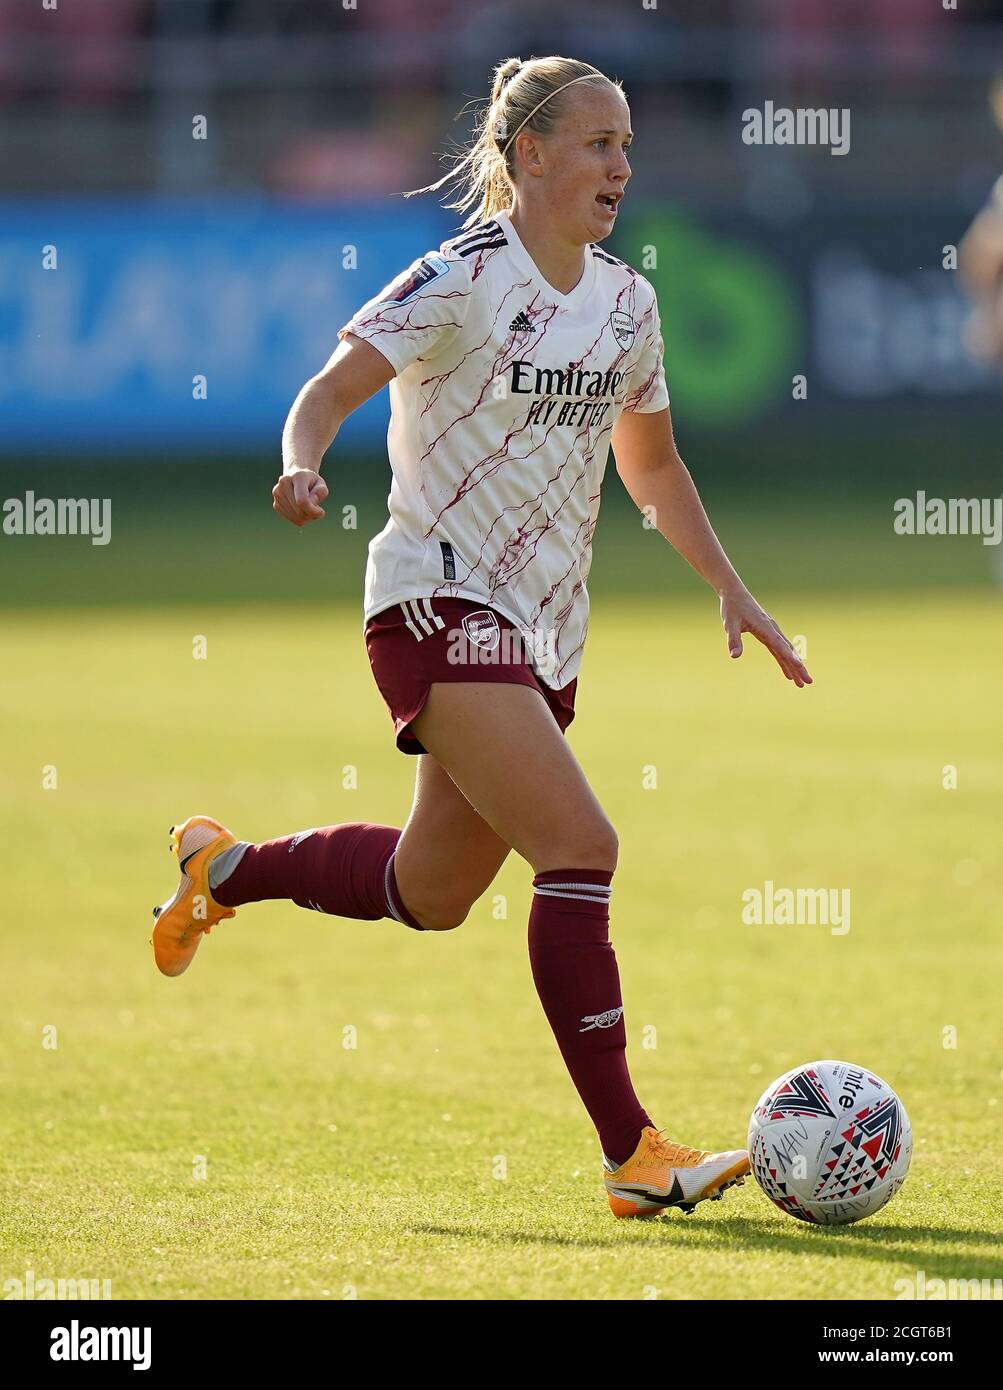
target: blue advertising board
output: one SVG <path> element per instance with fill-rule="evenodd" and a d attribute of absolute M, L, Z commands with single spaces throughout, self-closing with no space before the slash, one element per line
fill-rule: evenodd
<path fill-rule="evenodd" d="M 453 225 L 435 205 L 308 206 L 270 202 L 172 203 L 102 201 L 89 204 L 50 202 L 0 204 L 0 434 L 3 450 L 54 446 L 123 447 L 278 446 L 284 416 L 303 381 L 320 369 L 337 344 L 337 331 L 353 312 L 409 263 L 452 233 Z M 385 391 L 345 424 L 346 440 L 378 442 L 385 433 L 388 405 Z M 204 394 L 193 382 L 204 376 Z"/>

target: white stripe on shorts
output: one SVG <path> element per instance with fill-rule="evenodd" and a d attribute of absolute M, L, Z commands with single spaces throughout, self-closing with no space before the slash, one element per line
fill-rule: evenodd
<path fill-rule="evenodd" d="M 427 616 L 434 622 L 437 630 L 442 630 L 445 626 L 444 620 L 434 613 L 431 604 L 431 599 L 425 598 L 421 600 L 424 606 Z"/>
<path fill-rule="evenodd" d="M 405 600 L 410 604 L 412 617 L 422 628 L 427 635 L 432 635 L 434 629 L 431 623 L 420 608 L 417 600 Z"/>
<path fill-rule="evenodd" d="M 404 616 L 406 627 L 412 634 L 417 641 L 423 640 L 423 633 L 418 630 L 413 621 L 410 609 L 408 607 L 408 600 L 403 600 L 401 604 L 401 610 Z"/>

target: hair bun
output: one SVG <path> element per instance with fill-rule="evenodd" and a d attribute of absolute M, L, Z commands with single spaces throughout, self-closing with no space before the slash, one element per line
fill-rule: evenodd
<path fill-rule="evenodd" d="M 505 87 L 521 70 L 524 65 L 522 59 L 514 56 L 498 66 L 495 71 L 492 93 L 492 102 L 496 102 Z"/>

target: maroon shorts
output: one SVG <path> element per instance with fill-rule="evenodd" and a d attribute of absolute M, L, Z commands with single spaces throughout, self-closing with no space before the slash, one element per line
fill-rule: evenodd
<path fill-rule="evenodd" d="M 518 629 L 495 610 L 464 598 L 411 599 L 382 611 L 367 622 L 364 633 L 374 677 L 394 722 L 397 748 L 410 755 L 426 752 L 410 726 L 423 708 L 432 683 L 449 681 L 517 683 L 537 689 L 544 697 L 562 733 L 573 720 L 577 678 L 559 690 L 551 689 L 538 678 Z"/>

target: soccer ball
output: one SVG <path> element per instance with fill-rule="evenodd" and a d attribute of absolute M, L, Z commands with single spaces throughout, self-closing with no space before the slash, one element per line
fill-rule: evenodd
<path fill-rule="evenodd" d="M 817 1224 L 840 1224 L 858 1221 L 882 1209 L 906 1179 L 912 1151 L 911 1127 L 905 1109 L 892 1089 L 868 1069 L 841 1061 L 823 1060 L 796 1067 L 776 1079 L 762 1095 L 750 1117 L 748 1147 L 753 1175 L 764 1192 L 781 1210 L 801 1220 Z"/>

